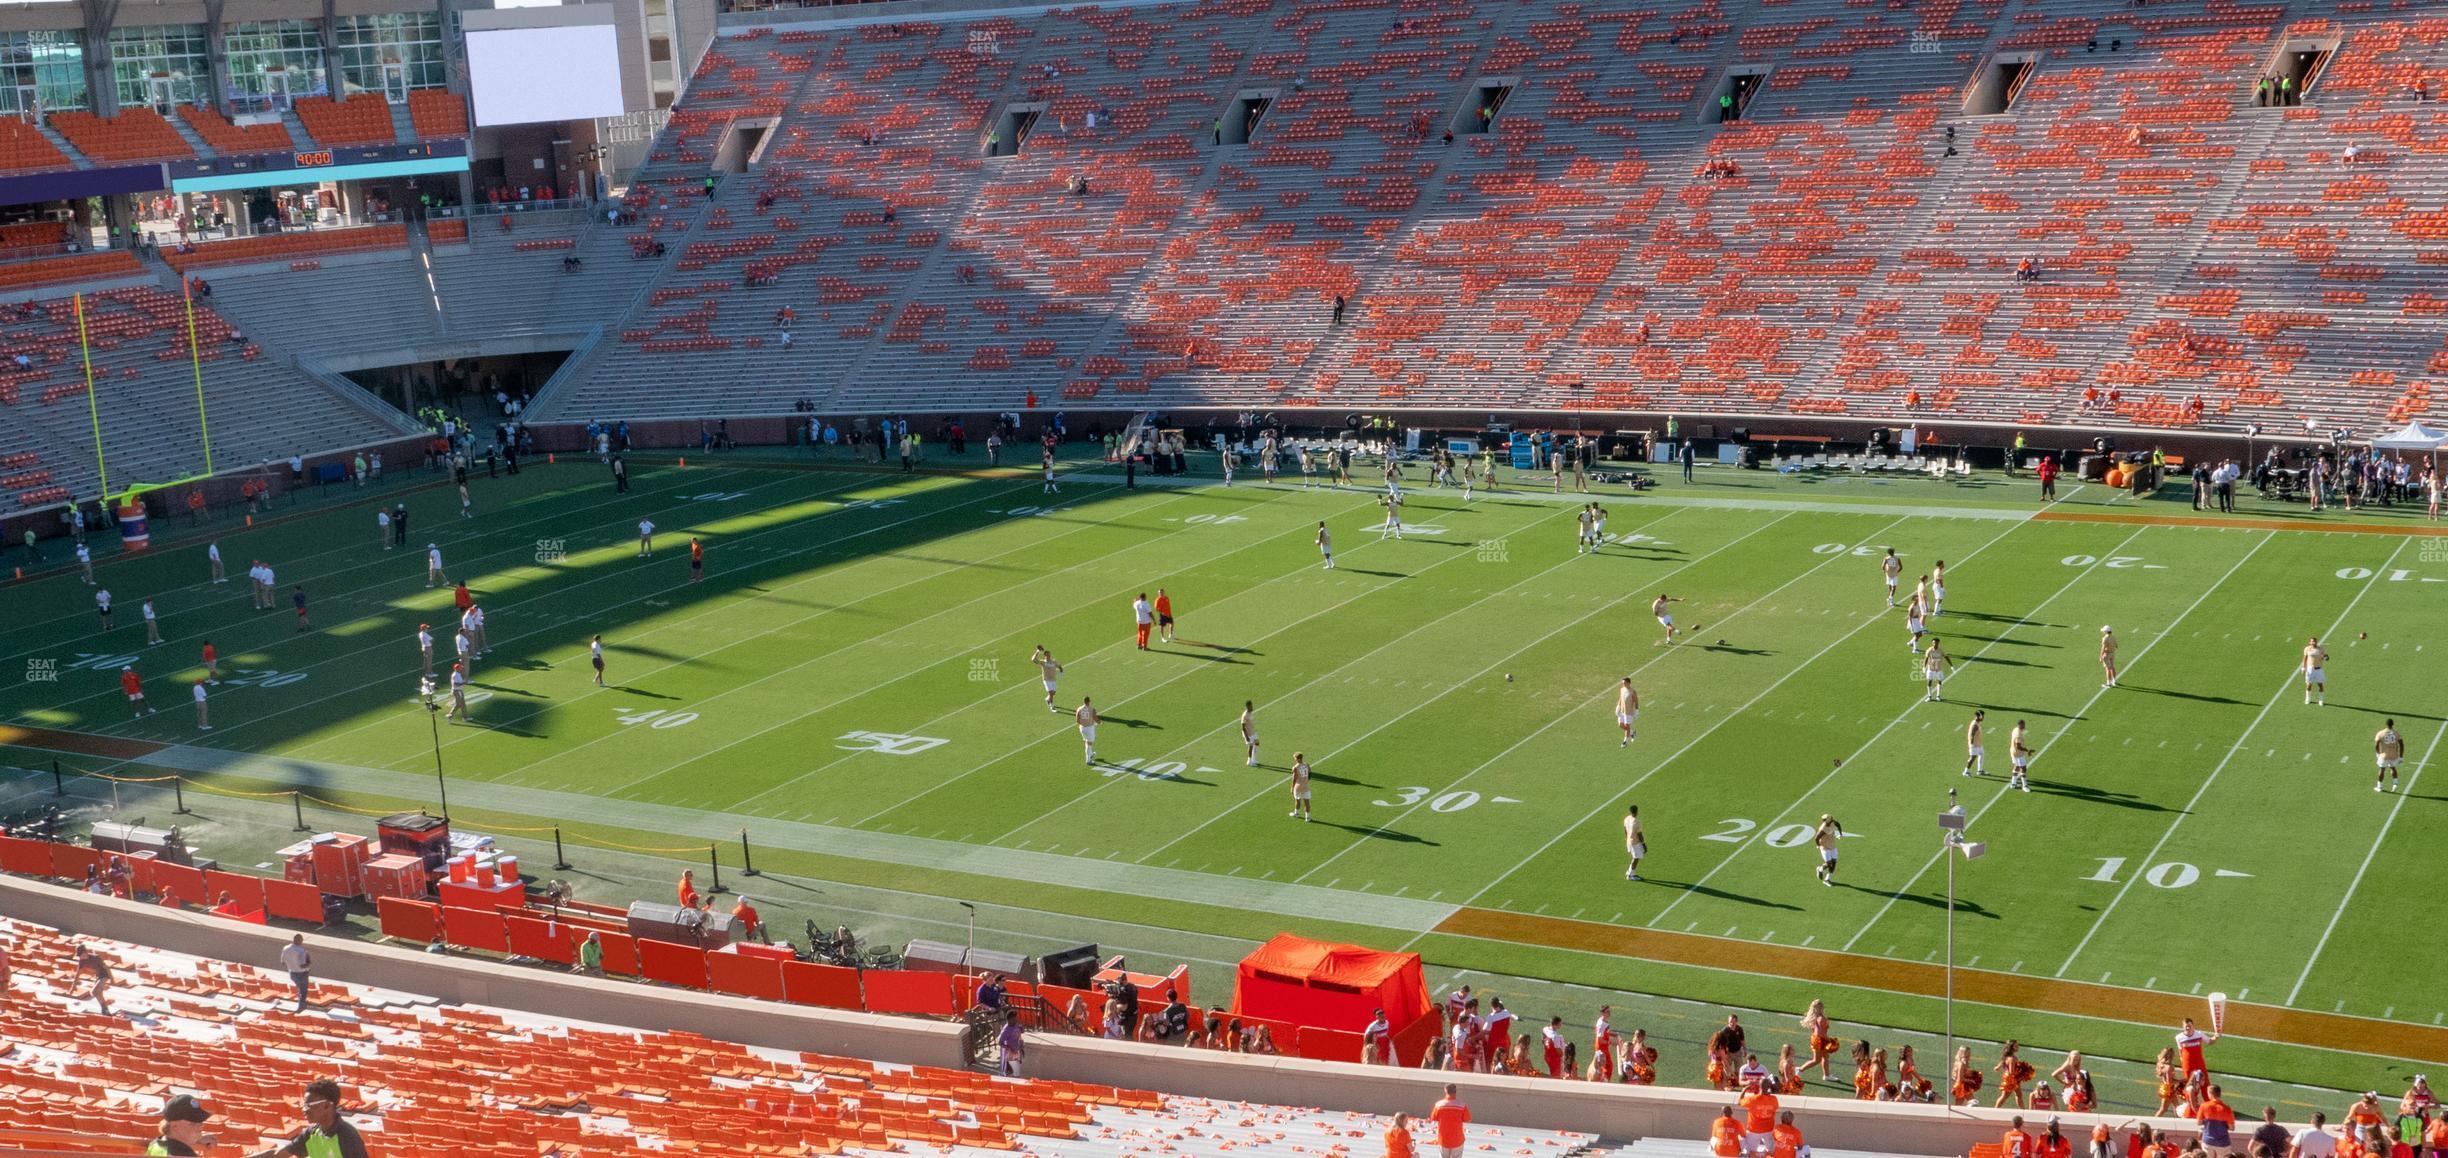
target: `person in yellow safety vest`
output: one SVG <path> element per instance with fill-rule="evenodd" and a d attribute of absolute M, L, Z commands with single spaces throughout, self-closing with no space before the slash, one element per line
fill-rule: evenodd
<path fill-rule="evenodd" d="M 145 1153 L 152 1156 L 198 1155 L 199 1151 L 194 1147 L 205 1143 L 203 1125 L 212 1115 L 192 1095 L 181 1094 L 167 1100 L 161 1112 L 161 1127 L 159 1135 L 148 1144 Z"/>
<path fill-rule="evenodd" d="M 250 1158 L 370 1158 L 359 1132 L 341 1116 L 341 1090 L 337 1080 L 321 1079 L 306 1086 L 302 1110 L 309 1127 L 295 1138 L 279 1146 L 256 1152 Z"/>

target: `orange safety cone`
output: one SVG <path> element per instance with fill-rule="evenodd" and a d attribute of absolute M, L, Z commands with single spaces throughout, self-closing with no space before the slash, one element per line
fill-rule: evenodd
<path fill-rule="evenodd" d="M 245 525 L 251 529 L 252 523 L 252 515 L 250 514 L 245 517 Z"/>
<path fill-rule="evenodd" d="M 557 457 L 553 454 L 548 453 L 548 465 L 555 464 L 557 461 Z"/>
<path fill-rule="evenodd" d="M 686 467 L 686 461 L 684 456 L 678 458 L 678 466 L 682 468 Z"/>

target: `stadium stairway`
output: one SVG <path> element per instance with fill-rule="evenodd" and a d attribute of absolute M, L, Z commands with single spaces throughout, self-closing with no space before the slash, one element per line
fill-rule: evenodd
<path fill-rule="evenodd" d="M 335 255 L 318 260 L 318 267 L 335 271 L 308 289 L 287 262 L 202 271 L 213 289 L 212 303 L 240 326 L 247 336 L 274 349 L 346 370 L 418 360 L 412 353 L 445 337 L 419 254 L 406 248 L 367 253 Z"/>
<path fill-rule="evenodd" d="M 659 265 L 635 258 L 626 234 L 581 208 L 507 215 L 512 227 L 504 232 L 491 216 L 469 220 L 463 244 L 435 246 L 432 259 L 445 336 L 480 341 L 497 349 L 502 343 L 531 339 L 563 342 L 594 327 L 632 301 Z M 563 259 L 576 256 L 582 264 L 577 272 L 564 272 Z"/>

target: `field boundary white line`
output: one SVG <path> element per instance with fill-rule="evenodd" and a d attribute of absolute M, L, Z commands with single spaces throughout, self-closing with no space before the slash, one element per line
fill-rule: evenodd
<path fill-rule="evenodd" d="M 2156 646 L 2204 603 L 2265 546 L 2276 538 L 2277 532 L 2268 530 L 2257 543 L 2189 605 L 2169 621 L 2167 627 L 2154 635 L 2136 652 L 2119 674 L 2123 676 L 2138 668 Z M 1847 952 L 1891 910 L 1898 900 L 1948 853 L 1943 847 L 1890 895 L 1885 903 L 1841 948 Z M 2093 691 L 2090 698 L 2033 752 L 2031 763 L 2035 765 L 2089 713 L 2111 688 L 2104 684 Z M 2007 791 L 2001 783 L 1997 791 L 1970 815 L 1966 828 L 1968 833 L 1995 803 L 2004 798 Z"/>
<path fill-rule="evenodd" d="M 1828 784 L 1897 727 L 1909 720 L 1927 702 L 1917 697 L 1909 706 L 1825 773 L 1758 830 L 1764 834 L 1784 825 L 1797 809 L 1825 789 Z M 1987 644 L 1961 661 L 1965 671 L 2014 631 L 2023 626 L 2092 573 L 2106 568 L 2097 563 L 2078 569 L 2074 575 L 2012 623 L 1997 631 Z M 1717 863 L 1683 889 L 1644 925 L 1652 929 L 1685 900 L 1692 896 L 1740 856 L 1743 851 L 1765 842 L 1756 839 L 1736 846 Z M 2099 558 L 2110 556 L 2140 535 L 2148 527 L 2139 527 Z M 1982 553 L 2018 528 L 2012 527 L 1980 546 L 1968 558 Z"/>
<path fill-rule="evenodd" d="M 2299 682 L 2302 672 L 2300 666 L 2291 670 L 2249 725 L 2244 729 L 2152 848 L 2136 862 L 2136 867 L 2053 976 L 2063 977 L 2132 889 L 2135 882 L 2140 880 L 2224 770 L 2244 748 L 2245 742 L 2291 688 Z M 2336 632 L 2414 538 L 2406 537 L 2400 541 L 2381 567 L 2376 569 L 2340 612 L 2329 628 L 2317 634 L 2325 638 Z"/>
<path fill-rule="evenodd" d="M 1435 696 L 1424 698 L 1404 711 L 1379 723 L 1360 735 L 1326 752 L 1311 763 L 1313 767 L 1331 758 L 1334 754 L 1351 749 L 1404 719 L 1429 707 L 1515 658 L 1535 645 L 1523 645 L 1449 686 Z M 1400 642 L 1423 627 L 1432 626 L 1515 588 L 1546 576 L 1558 568 L 1570 565 L 1585 556 L 1576 553 L 1464 606 L 1425 624 L 1406 629 L 1404 635 L 1388 641 L 1359 657 L 1349 660 L 1297 689 L 1276 698 L 1286 698 L 1320 682 L 1337 672 Z M 1277 785 L 1263 787 L 1230 806 L 1218 810 L 1206 820 L 1138 857 L 1135 862 L 1143 864 L 1158 855 L 1277 790 Z M 1727 550 L 1784 521 L 1791 514 L 1782 514 L 1697 557 L 1682 563 L 1658 578 L 1655 582 L 1661 582 Z M 1536 642 L 1541 645 L 1561 632 L 1580 625 L 1594 616 L 1611 610 L 1643 588 L 1629 588 L 1626 594 L 1572 619 L 1540 636 Z M 1224 730 L 1228 725 L 1220 725 L 1172 750 L 1168 755 L 1177 755 L 1184 749 Z M 1677 510 L 1640 525 L 1644 527 L 1653 527 L 1675 516 Z M 1315 871 L 1314 867 L 1293 880 L 1298 883 Z M 1379 826 L 1372 834 L 1383 831 L 1385 826 Z M 1076 799 L 1085 800 L 1088 794 L 1084 794 Z M 1663 659 L 1663 654 L 1651 660 Z M 1371 839 L 1366 835 L 1359 840 Z"/>

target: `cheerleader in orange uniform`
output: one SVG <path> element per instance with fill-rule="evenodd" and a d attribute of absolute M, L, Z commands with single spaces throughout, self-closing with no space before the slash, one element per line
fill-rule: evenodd
<path fill-rule="evenodd" d="M 1853 1052 L 1855 1070 L 1852 1083 L 1856 1100 L 1874 1100 L 1878 1086 L 1871 1053 L 1867 1041 L 1859 1041 Z"/>
<path fill-rule="evenodd" d="M 1775 1091 L 1788 1096 L 1802 1093 L 1804 1081 L 1796 1065 L 1794 1048 L 1791 1043 L 1786 1043 L 1781 1048 L 1776 1071 Z"/>
<path fill-rule="evenodd" d="M 2023 1087 L 2034 1075 L 2034 1067 L 2019 1058 L 2019 1042 L 2011 1039 L 2004 1045 L 1996 1071 L 2000 1084 L 1993 1107 L 2004 1107 L 2010 1098 L 2018 1108 L 2027 1108 Z"/>
<path fill-rule="evenodd" d="M 1975 1102 L 1983 1081 L 1982 1073 L 1973 1061 L 1969 1046 L 1959 1047 L 1950 1069 L 1950 1089 L 1951 1105 L 1966 1105 Z"/>
<path fill-rule="evenodd" d="M 1928 1101 L 1931 1090 L 1930 1084 L 1919 1072 L 1913 1047 L 1908 1044 L 1900 1047 L 1898 1057 L 1898 1074 L 1897 1081 L 1901 1095 L 1905 1100 Z"/>
<path fill-rule="evenodd" d="M 1801 1026 L 1809 1033 L 1809 1047 L 1813 1062 L 1822 1080 L 1828 1079 L 1829 1062 L 1840 1047 L 1840 1042 L 1831 1033 L 1829 1020 L 1825 1012 L 1823 1001 L 1813 1000 L 1800 1021 Z"/>
<path fill-rule="evenodd" d="M 2091 1077 L 2086 1070 L 2077 1071 L 2077 1078 L 2066 1086 L 2065 1098 L 2068 1111 L 2078 1113 L 2092 1112 L 2096 1107 L 2096 1094 Z"/>
<path fill-rule="evenodd" d="M 1629 1080 L 1631 1084 L 1651 1086 L 1656 1083 L 1657 1074 L 1658 1052 L 1655 1048 L 1647 1046 L 1636 1034 L 1636 1043 L 1630 1047 L 1632 1051 L 1629 1056 L 1630 1074 Z"/>
<path fill-rule="evenodd" d="M 2174 1048 L 2165 1048 L 2160 1051 L 2155 1066 L 2159 1104 L 2154 1116 L 2167 1117 L 2171 1114 L 2179 1093 Z"/>
<path fill-rule="evenodd" d="M 2057 1105 L 2057 1097 L 2046 1079 L 2038 1082 L 2030 1098 L 2029 1108 L 2035 1113 L 2049 1113 L 2055 1110 Z"/>

